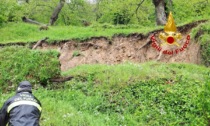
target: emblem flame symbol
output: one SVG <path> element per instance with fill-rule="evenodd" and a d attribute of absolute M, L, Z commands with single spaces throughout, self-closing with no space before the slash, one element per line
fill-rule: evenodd
<path fill-rule="evenodd" d="M 164 28 L 164 33 L 160 33 L 159 38 L 164 41 L 163 42 L 161 45 L 161 46 L 167 44 L 171 45 L 174 44 L 177 46 L 181 46 L 177 43 L 177 39 L 178 40 L 182 38 L 181 33 L 178 33 L 177 30 L 173 17 L 171 12 L 170 11 L 168 18 L 168 20 Z"/>

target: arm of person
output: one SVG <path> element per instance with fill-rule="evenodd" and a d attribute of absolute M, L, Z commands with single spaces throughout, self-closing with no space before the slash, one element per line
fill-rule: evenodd
<path fill-rule="evenodd" d="M 7 110 L 7 106 L 5 102 L 3 106 L 0 110 L 0 126 L 6 126 L 6 125 L 8 122 L 8 117 Z"/>

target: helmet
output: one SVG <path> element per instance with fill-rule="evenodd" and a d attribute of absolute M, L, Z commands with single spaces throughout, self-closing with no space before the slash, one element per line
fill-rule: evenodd
<path fill-rule="evenodd" d="M 17 93 L 25 91 L 25 92 L 29 92 L 32 93 L 32 86 L 30 82 L 28 81 L 23 81 L 21 82 L 20 82 L 17 89 Z"/>

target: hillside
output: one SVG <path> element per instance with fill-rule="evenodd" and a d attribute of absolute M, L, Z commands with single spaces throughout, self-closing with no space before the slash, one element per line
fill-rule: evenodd
<path fill-rule="evenodd" d="M 37 43 L 25 43 L 27 42 L 17 43 L 14 42 L 1 45 L 1 71 L 0 78 L 1 86 L 0 103 L 2 104 L 8 98 L 13 95 L 12 91 L 14 91 L 17 83 L 24 78 L 32 80 L 34 88 L 34 93 L 40 100 L 43 106 L 43 110 L 41 120 L 41 126 L 47 126 L 58 125 L 67 126 L 71 125 L 94 126 L 126 125 L 130 126 L 145 125 L 151 126 L 166 125 L 195 125 L 204 126 L 209 125 L 210 105 L 209 107 L 210 85 L 209 68 L 199 64 L 203 64 L 203 60 L 209 62 L 208 45 L 203 51 L 203 46 L 208 43 L 208 39 L 203 39 L 208 31 L 208 22 L 200 21 L 177 27 L 185 39 L 188 34 L 192 36 L 189 44 L 186 50 L 175 55 L 165 55 L 157 62 L 156 60 L 159 53 L 152 45 L 150 38 L 153 33 L 159 34 L 163 29 L 152 31 L 147 34 L 136 33 L 128 34 L 119 34 L 110 38 L 106 37 L 94 37 L 83 40 L 71 40 L 59 41 L 54 43 L 46 41 L 35 50 L 30 49 Z M 50 77 L 56 76 L 59 74 L 66 76 L 73 76 L 72 80 L 60 83 L 49 82 Z M 59 63 L 61 66 L 61 74 L 60 72 Z"/>
<path fill-rule="evenodd" d="M 150 1 L 142 0 L 96 0 L 92 3 L 85 0 L 7 0 L 0 2 L 0 108 L 7 99 L 15 94 L 19 83 L 24 80 L 28 80 L 32 84 L 33 88 L 32 92 L 40 101 L 42 105 L 42 111 L 40 121 L 40 126 L 210 126 L 210 10 L 210 2 L 207 0 L 154 0 Z"/>

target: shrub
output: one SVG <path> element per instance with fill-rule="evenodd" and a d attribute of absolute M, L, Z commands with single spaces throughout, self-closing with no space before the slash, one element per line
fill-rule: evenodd
<path fill-rule="evenodd" d="M 15 2 L 17 1 L 10 0 L 12 1 L 7 1 L 9 0 L 5 1 L 4 0 L 0 2 L 0 26 L 2 23 L 9 22 L 14 22 L 19 21 L 21 20 L 20 16 L 21 18 L 24 14 L 22 6 L 17 6 L 19 5 Z"/>
<path fill-rule="evenodd" d="M 60 75 L 59 61 L 57 59 L 58 53 L 54 51 L 43 51 L 43 52 L 36 50 L 31 50 L 27 48 L 23 47 L 17 47 L 14 46 L 10 47 L 6 47 L 2 49 L 0 49 L 0 86 L 3 89 L 14 89 L 15 85 L 16 85 L 21 81 L 25 80 L 29 80 L 33 84 L 41 83 L 42 84 L 47 84 L 49 78 L 51 78 Z"/>

